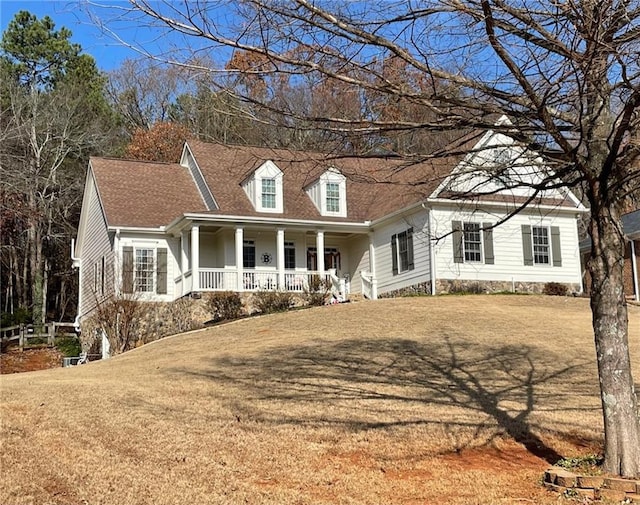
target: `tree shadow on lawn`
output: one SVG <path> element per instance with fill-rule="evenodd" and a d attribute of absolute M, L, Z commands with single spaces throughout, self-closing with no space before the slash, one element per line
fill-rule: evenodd
<path fill-rule="evenodd" d="M 307 417 L 292 409 L 282 413 L 281 422 L 306 424 L 336 422 L 355 430 L 434 423 L 472 427 L 477 435 L 490 424 L 497 424 L 499 428 L 492 439 L 505 433 L 526 447 L 530 453 L 551 463 L 563 458 L 534 432 L 547 429 L 528 419 L 534 410 L 547 412 L 566 412 L 567 425 L 578 419 L 582 412 L 595 411 L 595 407 L 567 407 L 566 402 L 569 396 L 594 395 L 593 385 L 584 372 L 590 361 L 565 364 L 565 356 L 553 354 L 522 345 L 478 345 L 467 342 L 453 343 L 448 337 L 436 342 L 423 343 L 403 338 L 371 339 L 360 338 L 338 341 L 319 341 L 303 346 L 282 346 L 253 357 L 238 356 L 214 359 L 209 366 L 199 370 L 174 370 L 180 373 L 208 378 L 225 387 L 234 387 L 243 394 L 233 407 L 242 415 L 258 421 L 272 420 L 267 412 L 262 412 L 256 402 L 267 401 L 321 404 L 316 410 L 323 410 L 322 421 L 311 415 Z M 386 413 L 375 420 L 328 418 L 330 410 L 322 407 L 349 400 L 399 402 L 403 406 L 428 404 L 443 409 L 460 407 L 472 412 L 463 420 L 415 419 L 415 415 L 385 420 Z M 488 418 L 496 423 L 487 423 Z"/>

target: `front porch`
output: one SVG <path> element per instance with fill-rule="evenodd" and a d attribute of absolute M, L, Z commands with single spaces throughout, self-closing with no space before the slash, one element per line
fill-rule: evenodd
<path fill-rule="evenodd" d="M 280 228 L 256 226 L 234 226 L 193 222 L 178 235 L 174 250 L 178 268 L 174 279 L 174 297 L 178 298 L 192 293 L 218 291 L 253 292 L 265 290 L 276 290 L 303 294 L 319 279 L 327 282 L 333 297 L 339 300 L 347 300 L 350 293 L 361 293 L 365 279 L 359 273 L 371 270 L 369 260 L 370 238 L 367 233 L 297 228 Z"/>
<path fill-rule="evenodd" d="M 299 293 L 307 291 L 312 284 L 312 280 L 317 277 L 331 284 L 331 292 L 347 298 L 349 291 L 349 283 L 344 277 L 340 278 L 336 275 L 335 269 L 323 272 L 319 271 L 295 272 L 279 272 L 274 268 L 249 271 L 245 270 L 240 271 L 230 268 L 200 268 L 197 272 L 197 289 L 194 285 L 192 271 L 187 271 L 184 275 L 175 279 L 177 293 L 187 294 L 196 291 L 204 292 L 213 291 L 221 291 L 252 292 L 264 290 L 275 290 Z"/>

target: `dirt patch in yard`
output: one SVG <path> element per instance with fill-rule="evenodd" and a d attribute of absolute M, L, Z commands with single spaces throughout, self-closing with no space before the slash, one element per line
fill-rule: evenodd
<path fill-rule="evenodd" d="M 8 374 L 42 370 L 61 367 L 62 355 L 57 349 L 49 348 L 45 349 L 32 349 L 21 351 L 16 349 L 0 354 L 0 374 Z"/>

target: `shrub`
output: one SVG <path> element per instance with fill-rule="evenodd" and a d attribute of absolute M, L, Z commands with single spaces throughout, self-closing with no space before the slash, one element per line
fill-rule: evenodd
<path fill-rule="evenodd" d="M 309 285 L 304 288 L 303 297 L 306 304 L 310 306 L 320 306 L 326 304 L 329 297 L 331 286 L 330 282 L 328 280 L 324 279 L 317 275 L 313 275 L 309 281 Z"/>
<path fill-rule="evenodd" d="M 543 292 L 545 295 L 558 296 L 566 296 L 568 293 L 568 287 L 563 284 L 555 282 L 549 282 L 544 285 Z"/>
<path fill-rule="evenodd" d="M 214 321 L 220 321 L 237 319 L 242 316 L 243 307 L 243 303 L 238 293 L 229 291 L 225 291 L 221 292 L 214 292 L 207 295 L 206 302 L 207 307 L 211 313 Z"/>
<path fill-rule="evenodd" d="M 278 312 L 283 312 L 289 310 L 293 305 L 293 297 L 291 293 L 279 291 L 259 291 L 254 294 L 253 301 L 254 307 L 261 313 L 266 314 Z"/>
<path fill-rule="evenodd" d="M 80 341 L 77 337 L 62 337 L 56 340 L 56 348 L 66 357 L 72 357 L 79 356 L 82 351 L 82 347 Z"/>

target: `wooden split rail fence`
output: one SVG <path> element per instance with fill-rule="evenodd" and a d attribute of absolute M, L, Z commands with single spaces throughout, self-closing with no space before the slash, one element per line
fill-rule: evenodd
<path fill-rule="evenodd" d="M 27 349 L 41 347 L 54 347 L 56 338 L 71 337 L 76 337 L 74 323 L 47 323 L 43 325 L 26 325 L 22 324 L 0 329 L 0 339 L 2 344 L 0 350 L 17 345 L 21 351 Z"/>

